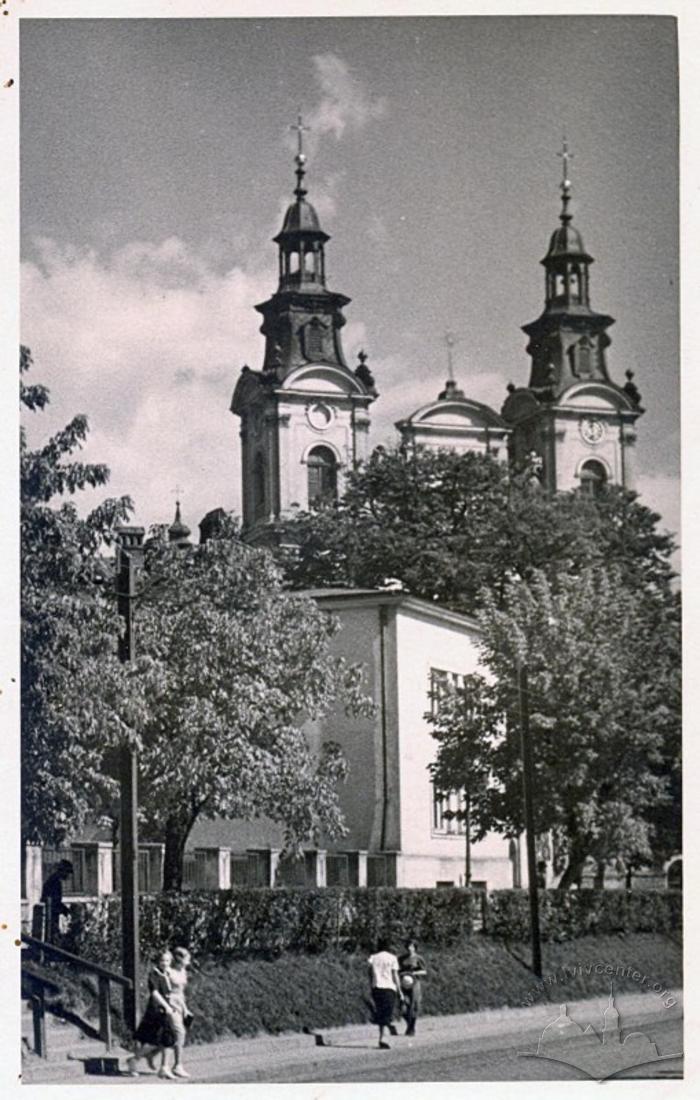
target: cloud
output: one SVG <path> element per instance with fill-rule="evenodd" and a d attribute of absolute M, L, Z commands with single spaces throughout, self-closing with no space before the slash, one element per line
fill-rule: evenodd
<path fill-rule="evenodd" d="M 338 141 L 342 138 L 346 129 L 353 130 L 362 129 L 368 121 L 382 117 L 386 110 L 386 101 L 382 98 L 374 99 L 368 94 L 343 60 L 332 52 L 313 56 L 316 78 L 322 90 L 322 99 L 312 114 L 310 124 L 314 132 L 320 134 L 331 133 Z"/>
<path fill-rule="evenodd" d="M 384 97 L 372 97 L 343 59 L 331 52 L 314 55 L 312 59 L 315 78 L 322 96 L 319 101 L 303 119 L 308 131 L 304 136 L 305 147 L 314 152 L 321 137 L 330 133 L 338 142 L 349 132 L 355 132 L 364 128 L 368 122 L 384 117 L 387 107 Z M 297 148 L 297 136 L 290 129 L 287 134 L 287 142 L 290 148 Z"/>
<path fill-rule="evenodd" d="M 50 240 L 39 242 L 40 261 L 22 265 L 22 340 L 31 347 L 35 359 L 34 379 L 51 387 L 50 409 L 28 419 L 29 442 L 41 439 L 79 412 L 87 414 L 92 431 L 80 459 L 107 462 L 112 472 L 108 493 L 133 495 L 141 523 L 169 521 L 174 508 L 173 486 L 183 486 L 183 507 L 191 526 L 212 507 L 237 508 L 240 496 L 238 422 L 229 411 L 231 394 L 243 362 L 259 367 L 263 348 L 259 316 L 252 307 L 270 295 L 276 284 L 275 267 L 235 268 L 221 274 L 203 256 L 175 237 L 157 244 L 139 241 L 108 253 L 60 247 Z M 86 506 L 105 495 L 104 491 L 80 495 Z"/>

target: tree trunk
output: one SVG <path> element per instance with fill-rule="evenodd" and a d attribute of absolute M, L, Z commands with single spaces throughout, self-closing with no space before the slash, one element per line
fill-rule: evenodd
<path fill-rule="evenodd" d="M 599 890 L 604 889 L 604 882 L 605 878 L 606 864 L 604 860 L 598 860 L 596 863 L 596 872 L 594 880 L 594 889 Z"/>
<path fill-rule="evenodd" d="M 468 889 L 471 885 L 472 872 L 471 869 L 471 844 L 470 799 L 469 794 L 465 792 L 465 807 L 464 811 L 465 829 L 465 885 Z"/>
<path fill-rule="evenodd" d="M 169 890 L 182 891 L 184 854 L 186 842 L 194 822 L 183 822 L 179 817 L 169 817 L 166 823 L 163 880 L 163 890 Z"/>
<path fill-rule="evenodd" d="M 588 845 L 580 838 L 574 838 L 571 842 L 567 866 L 563 873 L 558 885 L 557 889 L 562 890 L 568 889 L 574 884 L 580 885 L 583 870 L 588 852 Z"/>

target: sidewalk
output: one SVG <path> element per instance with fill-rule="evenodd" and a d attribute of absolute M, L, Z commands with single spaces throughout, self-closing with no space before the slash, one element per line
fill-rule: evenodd
<path fill-rule="evenodd" d="M 395 1061 L 399 1063 L 407 1050 L 418 1052 L 422 1047 L 434 1053 L 443 1045 L 447 1048 L 458 1043 L 484 1050 L 501 1047 L 506 1035 L 524 1049 L 535 1047 L 543 1029 L 560 1012 L 557 1004 L 548 1003 L 520 1009 L 507 1008 L 460 1015 L 421 1018 L 416 1036 L 391 1038 L 391 1051 L 377 1050 L 377 1028 L 368 1023 L 327 1029 L 322 1033 L 328 1046 L 318 1047 L 312 1035 L 300 1034 L 266 1035 L 250 1038 L 231 1038 L 187 1048 L 185 1060 L 192 1082 L 231 1081 L 299 1080 L 312 1062 L 338 1071 L 344 1062 L 350 1067 L 360 1062 L 363 1068 L 375 1062 L 385 1070 Z M 676 1006 L 665 1010 L 659 997 L 652 994 L 618 994 L 615 999 L 624 1028 L 626 1018 L 637 1023 L 640 1018 L 672 1014 L 678 1020 L 682 1015 L 682 991 L 674 991 Z M 602 996 L 567 1003 L 571 1014 L 583 1021 L 592 1020 L 595 1026 L 608 1000 Z M 87 1076 L 77 1079 L 74 1083 L 164 1084 L 142 1064 L 144 1070 L 138 1078 L 116 1077 L 95 1078 Z"/>

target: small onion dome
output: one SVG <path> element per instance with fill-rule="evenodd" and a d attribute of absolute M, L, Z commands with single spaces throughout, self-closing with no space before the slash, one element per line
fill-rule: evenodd
<path fill-rule="evenodd" d="M 289 205 L 286 213 L 281 232 L 282 234 L 300 232 L 321 232 L 319 219 L 315 209 L 305 198 Z"/>
<path fill-rule="evenodd" d="M 566 223 L 556 229 L 552 234 L 548 251 L 545 260 L 549 260 L 557 257 L 576 256 L 589 261 L 593 259 L 586 253 L 580 232 L 573 225 Z"/>
<path fill-rule="evenodd" d="M 190 530 L 182 521 L 179 500 L 176 503 L 176 509 L 174 522 L 169 527 L 168 532 L 169 542 L 177 545 L 189 542 Z"/>

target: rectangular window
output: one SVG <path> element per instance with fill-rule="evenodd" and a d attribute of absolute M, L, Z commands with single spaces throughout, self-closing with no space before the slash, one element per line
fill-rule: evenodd
<path fill-rule="evenodd" d="M 463 836 L 467 832 L 464 818 L 454 816 L 456 812 L 464 809 L 464 788 L 450 792 L 438 791 L 433 784 L 432 817 L 432 830 L 433 834 Z M 442 700 L 464 686 L 465 675 L 440 669 L 431 668 L 429 692 L 431 715 L 437 714 Z"/>

